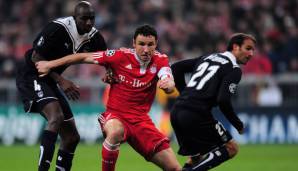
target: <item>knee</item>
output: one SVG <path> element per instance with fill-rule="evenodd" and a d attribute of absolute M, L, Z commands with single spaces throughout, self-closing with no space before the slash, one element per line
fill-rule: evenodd
<path fill-rule="evenodd" d="M 178 160 L 177 162 L 171 162 L 165 163 L 164 167 L 162 167 L 164 171 L 181 171 L 182 168 L 181 167 L 179 163 L 178 164 Z"/>
<path fill-rule="evenodd" d="M 75 146 L 79 143 L 80 139 L 80 135 L 78 134 L 73 134 L 69 136 L 68 135 L 66 139 L 64 139 L 64 142 L 69 145 L 75 145 Z"/>
<path fill-rule="evenodd" d="M 107 122 L 104 127 L 104 131 L 106 135 L 106 139 L 109 143 L 116 144 L 122 142 L 124 138 L 124 127 L 122 123 L 118 120 L 116 119 L 112 119 Z"/>
<path fill-rule="evenodd" d="M 232 158 L 238 153 L 239 149 L 239 147 L 237 143 L 233 141 L 231 141 L 227 143 L 226 146 L 227 150 L 229 154 L 229 157 Z"/>
<path fill-rule="evenodd" d="M 165 171 L 181 171 L 181 167 L 172 149 L 170 148 L 163 150 L 155 154 L 151 160 L 151 162 L 152 162 L 161 168 Z"/>
<path fill-rule="evenodd" d="M 160 167 L 163 169 L 161 170 L 168 171 L 181 171 L 182 168 L 181 167 L 179 163 L 177 162 L 179 161 L 172 163 L 174 162 L 167 161 L 169 162 L 162 164 Z"/>
<path fill-rule="evenodd" d="M 120 143 L 124 138 L 124 128 L 122 127 L 116 127 L 114 128 L 110 128 L 110 129 L 106 131 L 106 138 L 110 143 L 115 144 Z"/>
<path fill-rule="evenodd" d="M 49 118 L 48 119 L 48 123 L 49 127 L 53 127 L 58 129 L 58 127 L 59 129 L 64 120 L 64 116 L 63 113 L 56 113 L 56 114 L 52 116 Z"/>
<path fill-rule="evenodd" d="M 81 138 L 79 134 L 76 134 L 75 138 L 73 140 L 74 143 L 78 144 L 79 143 Z"/>

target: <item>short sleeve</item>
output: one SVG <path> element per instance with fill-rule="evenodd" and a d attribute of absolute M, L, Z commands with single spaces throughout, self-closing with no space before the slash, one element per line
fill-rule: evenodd
<path fill-rule="evenodd" d="M 57 46 L 57 45 L 61 39 L 61 36 L 65 34 L 65 29 L 60 25 L 56 23 L 52 22 L 45 27 L 43 29 L 39 35 L 37 37 L 33 43 L 33 47 L 36 52 L 44 56 L 47 56 L 47 54 L 50 54 L 53 49 L 56 49 L 53 47 Z"/>
<path fill-rule="evenodd" d="M 94 60 L 100 65 L 111 65 L 121 62 L 121 57 L 123 56 L 123 52 L 119 50 L 108 50 L 104 51 L 98 51 L 93 53 L 92 55 Z"/>

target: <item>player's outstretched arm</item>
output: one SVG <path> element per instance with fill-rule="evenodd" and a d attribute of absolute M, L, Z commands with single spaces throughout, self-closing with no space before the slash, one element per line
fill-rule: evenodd
<path fill-rule="evenodd" d="M 35 65 L 39 73 L 39 76 L 42 77 L 48 74 L 52 68 L 54 68 L 65 65 L 69 65 L 79 63 L 83 63 L 96 64 L 96 61 L 94 60 L 92 54 L 94 53 L 76 53 L 78 54 L 74 54 L 65 56 L 65 57 L 50 61 L 40 61 L 35 63 Z"/>

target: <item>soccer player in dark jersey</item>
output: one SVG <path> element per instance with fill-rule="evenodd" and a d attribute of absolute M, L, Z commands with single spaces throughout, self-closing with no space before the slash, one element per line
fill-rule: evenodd
<path fill-rule="evenodd" d="M 86 1 L 80 1 L 75 7 L 74 16 L 56 19 L 49 23 L 38 35 L 33 44 L 33 48 L 26 52 L 24 63 L 18 67 L 16 83 L 24 105 L 25 112 L 36 112 L 41 114 L 47 120 L 47 124 L 41 136 L 40 155 L 38 165 L 38 171 L 48 171 L 53 155 L 58 134 L 61 140 L 56 163 L 56 170 L 63 170 L 68 171 L 71 169 L 72 161 L 75 150 L 80 138 L 76 127 L 72 112 L 67 101 L 62 92 L 71 100 L 77 100 L 79 97 L 78 87 L 72 82 L 63 78 L 60 74 L 68 67 L 66 65 L 53 69 L 48 76 L 41 78 L 38 77 L 38 73 L 35 67 L 35 62 L 42 60 L 53 60 L 64 56 L 70 54 L 81 52 L 90 52 L 98 50 L 107 50 L 105 41 L 99 31 L 94 27 L 95 13 L 90 3 Z"/>
<path fill-rule="evenodd" d="M 180 93 L 180 95 L 176 100 L 173 108 L 171 112 L 171 122 L 173 127 L 180 147 L 178 153 L 191 158 L 190 162 L 185 165 L 184 170 L 192 170 L 197 171 L 208 170 L 233 157 L 238 153 L 238 146 L 228 131 L 224 128 L 222 124 L 213 117 L 211 111 L 213 107 L 218 106 L 222 112 L 232 125 L 242 134 L 244 130 L 244 126 L 242 122 L 237 116 L 233 109 L 231 102 L 231 97 L 236 91 L 237 85 L 241 78 L 242 73 L 239 64 L 245 64 L 253 57 L 255 48 L 256 40 L 253 36 L 242 33 L 237 33 L 232 36 L 228 44 L 227 51 L 223 53 L 216 53 L 192 59 L 180 61 L 171 66 L 176 86 Z M 184 73 L 191 73 L 191 77 L 187 85 L 184 78 Z"/>
<path fill-rule="evenodd" d="M 118 50 L 113 50 L 101 51 L 93 53 L 80 53 L 68 56 L 52 61 L 41 61 L 35 64 L 41 75 L 46 75 L 51 68 L 59 67 L 61 65 L 79 63 L 86 63 L 104 65 L 110 65 L 114 75 L 118 78 L 119 82 L 111 85 L 106 111 L 98 117 L 105 137 L 102 148 L 102 171 L 114 171 L 120 148 L 121 143 L 127 142 L 140 154 L 147 160 L 152 162 L 161 168 L 166 171 L 179 171 L 181 168 L 169 143 L 169 139 L 166 137 L 156 128 L 148 114 L 155 96 L 157 86 L 162 89 L 167 93 L 173 92 L 175 86 L 168 60 L 167 55 L 155 51 L 157 44 L 157 33 L 155 29 L 148 25 L 143 25 L 136 29 L 133 40 L 133 48 L 122 48 Z"/>

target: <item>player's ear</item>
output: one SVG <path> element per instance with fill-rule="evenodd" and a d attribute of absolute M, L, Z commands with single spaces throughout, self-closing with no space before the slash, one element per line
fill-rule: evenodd
<path fill-rule="evenodd" d="M 239 45 L 235 44 L 233 44 L 233 50 L 237 50 L 238 51 L 240 47 Z"/>

